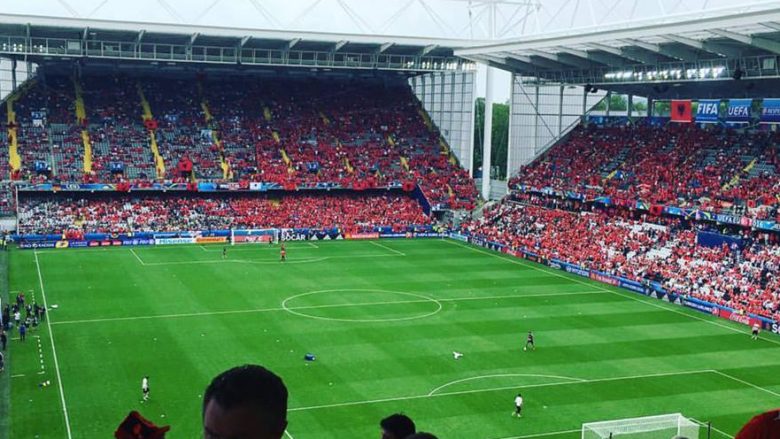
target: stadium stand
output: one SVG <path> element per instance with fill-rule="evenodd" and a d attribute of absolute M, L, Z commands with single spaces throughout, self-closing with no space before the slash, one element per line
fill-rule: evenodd
<path fill-rule="evenodd" d="M 697 244 L 696 231 L 704 226 L 687 224 L 679 220 L 664 219 L 665 225 L 635 219 L 624 212 L 601 210 L 590 211 L 549 208 L 554 205 L 539 197 L 526 197 L 524 201 L 545 204 L 541 206 L 505 201 L 486 210 L 483 219 L 462 224 L 463 231 L 517 249 L 524 249 L 535 253 L 547 260 L 557 259 L 583 267 L 637 281 L 656 281 L 662 283 L 667 290 L 688 295 L 774 319 L 780 319 L 780 278 L 777 274 L 780 269 L 780 242 L 775 234 L 744 235 L 746 244 L 742 250 L 727 246 L 706 247 Z"/>
<path fill-rule="evenodd" d="M 651 204 L 698 208 L 707 210 L 740 213 L 750 212 L 750 216 L 757 218 L 776 217 L 780 184 L 778 149 L 779 136 L 776 132 L 726 129 L 718 127 L 699 128 L 695 124 L 669 125 L 660 127 L 639 123 L 631 126 L 611 127 L 581 126 L 566 139 L 538 159 L 520 170 L 510 183 L 511 188 L 551 188 L 557 191 L 569 191 L 584 195 L 588 200 L 602 195 L 612 197 L 616 204 L 641 201 Z"/>
<path fill-rule="evenodd" d="M 338 183 L 345 187 L 374 187 L 416 181 L 432 204 L 443 207 L 473 208 L 477 190 L 467 172 L 441 147 L 439 131 L 423 119 L 418 102 L 404 82 L 387 84 L 318 80 L 275 79 L 254 81 L 156 78 L 109 76 L 84 77 L 78 86 L 66 77 L 51 75 L 20 96 L 17 105 L 22 125 L 19 142 L 26 179 L 36 178 L 33 166 L 37 161 L 53 164 L 52 174 L 37 172 L 62 182 L 90 181 L 97 182 L 155 180 L 155 164 L 141 98 L 137 90 L 139 85 L 153 115 L 155 141 L 167 170 L 166 178 L 175 181 L 259 181 L 279 184 L 289 189 L 319 183 Z M 33 123 L 32 112 L 45 112 L 47 118 Z M 76 115 L 83 102 L 84 121 Z"/>
<path fill-rule="evenodd" d="M 224 230 L 232 228 L 272 228 L 277 227 L 322 228 L 337 228 L 346 233 L 373 231 L 375 227 L 390 227 L 397 231 L 405 231 L 407 226 L 426 225 L 431 223 L 416 200 L 405 196 L 392 194 L 340 195 L 305 195 L 301 194 L 276 197 L 270 196 L 245 195 L 228 197 L 184 196 L 166 197 L 148 194 L 119 197 L 86 198 L 82 197 L 30 198 L 19 201 L 19 234 L 60 234 L 76 236 L 86 233 L 119 233 L 153 231 Z"/>

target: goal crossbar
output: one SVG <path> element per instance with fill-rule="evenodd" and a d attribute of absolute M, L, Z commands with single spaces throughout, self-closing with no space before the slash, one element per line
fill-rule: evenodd
<path fill-rule="evenodd" d="M 687 418 L 680 413 L 670 414 L 632 418 L 586 423 L 582 424 L 582 439 L 599 438 L 612 438 L 651 437 L 644 433 L 658 431 L 660 437 L 670 439 L 676 436 L 692 439 L 698 439 L 699 424 Z M 673 435 L 669 435 L 670 431 Z"/>

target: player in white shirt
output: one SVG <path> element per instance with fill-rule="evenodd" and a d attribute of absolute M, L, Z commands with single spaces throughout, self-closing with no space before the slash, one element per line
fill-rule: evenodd
<path fill-rule="evenodd" d="M 147 376 L 142 377 L 142 381 L 141 385 L 143 397 L 143 401 L 148 401 L 149 399 L 150 390 L 149 385 L 149 377 Z"/>
<path fill-rule="evenodd" d="M 757 340 L 759 335 L 760 327 L 758 323 L 755 323 L 752 328 L 752 334 L 751 338 L 754 340 Z"/>
<path fill-rule="evenodd" d="M 515 412 L 512 413 L 512 416 L 522 417 L 521 412 L 523 403 L 523 399 L 522 394 L 518 393 L 514 400 L 515 404 Z"/>
<path fill-rule="evenodd" d="M 457 352 L 458 351 L 453 351 L 453 353 L 452 353 L 455 360 L 457 360 L 463 357 L 463 353 Z"/>

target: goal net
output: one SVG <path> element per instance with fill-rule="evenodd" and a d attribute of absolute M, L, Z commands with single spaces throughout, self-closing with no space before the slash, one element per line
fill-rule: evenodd
<path fill-rule="evenodd" d="M 699 439 L 699 424 L 685 417 L 680 413 L 597 422 L 582 424 L 582 439 L 601 439 L 605 438 L 626 439 Z"/>

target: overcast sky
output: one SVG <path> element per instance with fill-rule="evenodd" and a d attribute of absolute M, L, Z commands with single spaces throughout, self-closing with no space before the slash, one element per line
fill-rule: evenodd
<path fill-rule="evenodd" d="M 397 35 L 485 40 L 489 39 L 489 9 L 479 0 L 188 0 L 4 0 L 2 13 L 8 13 L 147 22 L 210 25 L 216 26 L 387 35 Z M 693 13 L 717 13 L 718 9 L 762 5 L 777 5 L 777 1 L 759 0 L 498 0 L 494 30 L 495 39 L 504 39 L 549 33 L 576 32 L 584 28 L 627 24 L 639 20 L 657 20 L 672 21 Z M 509 74 L 500 71 L 496 76 L 496 102 L 508 100 Z M 480 95 L 484 96 L 484 78 L 477 90 Z M 485 68 L 480 68 L 478 75 L 483 79 Z"/>

